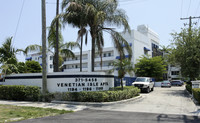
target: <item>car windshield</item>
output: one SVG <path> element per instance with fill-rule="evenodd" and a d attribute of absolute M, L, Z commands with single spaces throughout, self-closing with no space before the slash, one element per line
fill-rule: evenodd
<path fill-rule="evenodd" d="M 147 82 L 147 79 L 145 78 L 138 78 L 134 81 L 137 82 Z"/>
<path fill-rule="evenodd" d="M 164 81 L 161 83 L 171 83 L 168 81 Z"/>

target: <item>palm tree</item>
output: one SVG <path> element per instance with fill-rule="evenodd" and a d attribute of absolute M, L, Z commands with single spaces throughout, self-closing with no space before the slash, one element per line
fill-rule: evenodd
<path fill-rule="evenodd" d="M 114 72 L 116 69 L 118 72 L 118 78 L 120 78 L 121 82 L 121 87 L 123 91 L 123 80 L 124 76 L 128 73 L 131 77 L 133 75 L 133 71 L 134 71 L 133 65 L 130 60 L 131 59 L 124 58 L 126 59 L 120 59 L 112 62 L 111 65 L 112 67 L 113 65 L 113 69 L 112 69 L 108 72 Z"/>
<path fill-rule="evenodd" d="M 90 33 L 92 40 L 92 48 L 91 46 L 92 52 L 91 64 L 92 66 L 92 71 L 94 71 L 95 48 L 97 48 L 100 56 L 102 59 L 102 52 L 104 45 L 104 43 L 103 32 L 107 32 L 110 33 L 114 43 L 122 59 L 125 57 L 124 53 L 126 48 L 131 58 L 132 54 L 132 51 L 127 41 L 122 37 L 120 33 L 116 32 L 113 28 L 108 28 L 105 26 L 109 25 L 113 26 L 115 25 L 118 27 L 123 26 L 124 28 L 124 32 L 128 31 L 129 32 L 130 32 L 130 28 L 128 23 L 127 20 L 127 16 L 126 16 L 124 11 L 120 9 L 117 9 L 118 5 L 118 4 L 117 0 L 63 0 L 62 5 L 63 12 L 60 14 L 58 18 L 61 18 L 63 23 L 71 23 L 74 25 L 78 25 L 80 20 L 81 22 L 83 19 L 85 23 L 86 22 L 90 29 Z M 125 49 L 121 46 L 122 44 L 126 45 Z"/>
<path fill-rule="evenodd" d="M 60 30 L 59 33 L 59 50 L 60 54 L 59 58 L 61 59 L 62 58 L 61 56 L 62 56 L 69 57 L 73 57 L 71 58 L 75 57 L 74 52 L 73 54 L 72 49 L 77 47 L 79 46 L 78 43 L 74 42 L 69 42 L 65 43 L 63 42 L 63 38 Z M 52 56 L 54 57 L 53 60 L 54 72 L 58 72 L 56 71 L 55 70 L 55 65 L 56 67 L 55 62 L 56 64 L 55 57 L 56 41 L 56 26 L 55 25 L 48 28 L 49 29 L 48 38 L 47 36 L 48 40 L 48 46 L 47 50 L 55 55 Z M 36 45 L 31 45 L 27 46 L 25 50 L 21 49 L 18 49 L 18 51 L 20 51 L 24 53 L 24 55 L 27 55 L 29 52 L 34 51 L 38 51 L 42 52 L 42 46 L 35 44 Z M 62 63 L 63 62 L 59 62 L 59 68 L 61 67 Z M 54 52 L 51 50 L 54 49 Z"/>
<path fill-rule="evenodd" d="M 18 49 L 15 49 L 12 45 L 12 37 L 7 38 L 6 40 L 2 45 L 2 47 L 0 47 L 0 63 L 8 62 L 6 63 L 10 64 L 15 64 L 15 65 L 17 64 L 17 60 L 16 55 L 18 51 Z"/>
<path fill-rule="evenodd" d="M 82 72 L 82 55 L 83 41 L 83 37 L 85 34 L 85 45 L 87 45 L 87 32 L 86 27 L 85 29 L 82 25 L 79 31 L 78 30 L 78 35 L 77 42 L 80 42 L 80 72 Z"/>

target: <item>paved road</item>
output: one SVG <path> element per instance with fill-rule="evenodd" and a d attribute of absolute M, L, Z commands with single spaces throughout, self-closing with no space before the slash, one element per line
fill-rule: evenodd
<path fill-rule="evenodd" d="M 37 119 L 32 119 L 24 121 L 16 122 L 17 123 L 199 123 L 200 119 L 196 116 L 176 115 L 166 115 L 162 114 L 146 113 L 129 112 L 113 111 L 94 110 L 88 109 L 90 110 L 85 110 L 76 112 L 74 113 L 61 115 L 52 117 L 48 117 Z"/>
<path fill-rule="evenodd" d="M 93 109 L 104 110 L 115 111 L 119 111 L 138 112 L 156 113 L 163 114 L 169 114 L 188 115 L 195 115 L 199 114 L 198 109 L 191 99 L 189 95 L 185 90 L 185 87 L 183 86 L 181 87 L 164 88 L 156 87 L 154 90 L 154 91 L 148 94 L 142 93 L 144 94 L 140 94 L 144 97 L 143 98 L 135 102 L 130 102 L 123 104 L 118 104 L 110 106 L 100 107 L 90 107 Z"/>
<path fill-rule="evenodd" d="M 161 123 L 200 123 L 200 117 L 193 115 L 197 115 L 197 108 L 191 100 L 189 95 L 185 90 L 184 92 L 185 87 L 174 87 L 170 88 L 155 88 L 155 91 L 148 94 L 142 94 L 143 98 L 137 101 L 130 102 L 123 104 L 117 104 L 110 106 L 94 107 L 90 107 L 86 110 L 80 111 L 74 113 L 61 115 L 52 117 L 48 117 L 17 122 L 18 123 L 25 123 L 29 122 L 36 123 L 58 123 L 56 122 L 63 123 Z"/>

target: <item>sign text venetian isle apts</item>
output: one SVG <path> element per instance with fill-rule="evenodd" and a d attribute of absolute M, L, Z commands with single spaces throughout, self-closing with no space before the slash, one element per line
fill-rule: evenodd
<path fill-rule="evenodd" d="M 78 77 L 80 78 L 73 78 L 76 79 L 72 82 L 58 83 L 57 82 L 57 87 L 60 87 L 68 89 L 66 90 L 72 92 L 87 91 L 96 91 L 105 90 L 103 89 L 107 86 L 109 86 L 109 82 L 105 81 L 101 81 L 101 79 L 97 78 L 84 78 Z"/>

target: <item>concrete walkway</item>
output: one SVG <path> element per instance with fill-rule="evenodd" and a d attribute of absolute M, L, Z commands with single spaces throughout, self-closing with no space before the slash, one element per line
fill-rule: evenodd
<path fill-rule="evenodd" d="M 78 105 L 62 104 L 51 103 L 41 102 L 36 102 L 20 101 L 10 101 L 0 100 L 0 104 L 10 105 L 23 106 L 38 107 L 45 108 L 49 108 L 63 110 L 79 111 L 87 108 L 86 106 L 82 105 Z"/>

